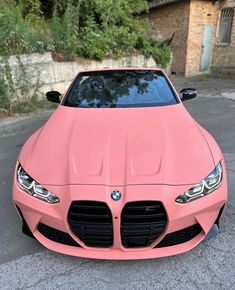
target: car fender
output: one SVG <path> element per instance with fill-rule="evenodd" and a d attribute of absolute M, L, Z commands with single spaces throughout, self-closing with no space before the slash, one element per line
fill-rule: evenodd
<path fill-rule="evenodd" d="M 18 160 L 22 165 L 23 166 L 25 165 L 27 158 L 33 147 L 40 135 L 42 131 L 43 127 L 43 126 L 40 128 L 31 135 L 27 140 L 21 150 L 18 156 Z"/>
<path fill-rule="evenodd" d="M 219 146 L 212 135 L 204 128 L 200 125 L 198 123 L 199 130 L 200 130 L 202 134 L 205 139 L 206 143 L 207 143 L 212 155 L 212 157 L 214 161 L 215 167 L 223 158 L 224 160 L 223 155 L 221 151 Z"/>

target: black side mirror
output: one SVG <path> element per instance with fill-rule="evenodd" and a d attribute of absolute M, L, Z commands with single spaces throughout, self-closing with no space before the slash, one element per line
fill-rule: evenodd
<path fill-rule="evenodd" d="M 180 91 L 181 97 L 181 101 L 184 101 L 192 99 L 196 97 L 198 92 L 197 89 L 191 88 L 185 88 Z"/>
<path fill-rule="evenodd" d="M 60 103 L 60 99 L 61 93 L 57 91 L 50 91 L 46 93 L 47 100 L 51 102 L 58 103 Z"/>

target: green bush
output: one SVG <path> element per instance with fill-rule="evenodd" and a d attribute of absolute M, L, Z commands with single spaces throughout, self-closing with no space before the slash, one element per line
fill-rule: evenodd
<path fill-rule="evenodd" d="M 12 112 L 16 110 L 22 111 L 24 106 L 26 106 L 25 111 L 29 111 L 36 107 L 34 105 L 37 87 L 40 84 L 35 84 L 35 89 L 32 93 L 31 80 L 33 78 L 33 73 L 28 72 L 18 57 L 20 73 L 18 75 L 18 79 L 13 81 L 12 73 L 7 60 L 10 55 L 18 55 L 39 52 L 52 51 L 56 53 L 60 53 L 68 59 L 72 59 L 77 56 L 100 60 L 106 57 L 111 57 L 116 58 L 129 55 L 140 52 L 147 57 L 152 56 L 159 66 L 165 67 L 169 64 L 171 56 L 170 50 L 167 42 L 158 42 L 150 38 L 150 26 L 147 19 L 138 16 L 143 12 L 148 11 L 148 0 L 142 0 L 70 0 L 66 1 L 60 0 L 48 0 L 48 6 L 50 11 L 45 12 L 45 4 L 39 0 L 0 0 L 0 53 L 3 58 L 4 66 L 2 66 L 0 73 L 0 110 Z M 19 104 L 20 95 L 28 95 L 33 94 L 23 103 Z"/>
<path fill-rule="evenodd" d="M 40 52 L 51 50 L 65 55 L 70 59 L 76 56 L 80 56 L 88 58 L 101 60 L 105 57 L 110 56 L 116 58 L 128 55 L 139 50 L 147 56 L 153 56 L 159 66 L 165 67 L 170 62 L 170 51 L 168 46 L 160 44 L 149 38 L 150 30 L 147 20 L 139 19 L 138 14 L 148 10 L 148 4 L 147 0 L 82 0 L 78 1 L 72 0 L 65 1 L 59 0 L 49 0 L 54 3 L 54 7 L 52 19 L 46 20 L 42 14 L 39 0 L 9 0 L 7 6 L 6 1 L 0 0 L 0 47 L 1 55 L 6 55 Z"/>
<path fill-rule="evenodd" d="M 33 69 L 29 66 L 23 64 L 19 56 L 16 57 L 18 69 L 14 71 L 14 77 L 13 75 L 13 71 L 9 61 L 9 57 L 2 57 L 0 65 L 1 66 L 0 75 L 0 116 L 3 112 L 10 114 L 16 112 L 28 112 L 33 110 L 38 102 L 38 90 L 40 86 L 40 71 L 37 69 Z M 34 81 L 31 80 L 34 79 Z M 25 109 L 22 108 L 25 107 Z"/>
<path fill-rule="evenodd" d="M 149 38 L 150 27 L 147 20 L 140 19 L 136 16 L 144 11 L 148 10 L 147 1 L 139 0 L 135 1 L 127 0 L 90 0 L 74 2 L 70 0 L 65 4 L 61 5 L 61 1 L 57 1 L 55 6 L 51 24 L 52 33 L 54 46 L 56 51 L 62 53 L 86 57 L 87 58 L 101 60 L 107 56 L 116 58 L 132 54 L 138 50 L 145 54 L 148 57 L 152 56 L 161 67 L 166 67 L 170 60 L 170 49 L 166 46 L 155 42 Z"/>
<path fill-rule="evenodd" d="M 2 75 L 0 75 L 0 112 L 8 112 L 10 108 L 10 100 L 9 93 L 7 89 L 7 85 Z"/>
<path fill-rule="evenodd" d="M 80 36 L 80 41 L 77 43 L 76 48 L 76 53 L 87 58 L 101 60 L 106 56 L 110 46 L 108 36 L 101 30 L 99 28 L 95 22 L 94 19 L 90 18 L 92 19 L 87 20 L 86 25 L 81 29 Z"/>
<path fill-rule="evenodd" d="M 171 60 L 171 51 L 169 47 L 170 46 L 163 46 L 156 44 L 153 45 L 148 45 L 142 48 L 141 50 L 143 54 L 147 57 L 148 57 L 152 56 L 155 61 L 157 65 L 165 69 L 170 62 Z"/>
<path fill-rule="evenodd" d="M 156 46 L 154 47 L 153 48 L 151 54 L 157 64 L 164 68 L 166 68 L 169 63 L 170 63 L 171 57 L 171 52 L 169 46 Z"/>
<path fill-rule="evenodd" d="M 1 55 L 12 55 L 28 53 L 41 52 L 46 51 L 48 46 L 50 42 L 49 31 L 45 29 L 46 24 L 42 30 L 42 22 L 44 25 L 45 21 L 42 18 L 31 15 L 24 20 L 22 16 L 20 6 L 15 6 L 3 6 L 0 13 L 0 47 Z M 32 24 L 33 20 L 37 19 L 37 23 Z"/>
<path fill-rule="evenodd" d="M 51 28 L 53 43 L 54 47 L 57 52 L 63 52 L 69 54 L 74 54 L 76 50 L 78 39 L 77 16 L 77 11 L 76 6 L 73 6 L 72 2 L 68 0 L 68 4 L 67 7 L 63 16 L 59 16 L 59 9 L 56 4 L 55 6 L 51 23 Z"/>

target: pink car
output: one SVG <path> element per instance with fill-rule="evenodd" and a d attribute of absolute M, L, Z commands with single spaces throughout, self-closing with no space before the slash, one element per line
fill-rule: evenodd
<path fill-rule="evenodd" d="M 202 241 L 216 235 L 219 231 L 219 223 L 227 198 L 227 183 L 225 165 L 223 156 L 213 137 L 193 119 L 180 101 L 196 97 L 196 89 L 183 89 L 179 96 L 165 74 L 159 69 L 126 68 L 83 71 L 79 73 L 61 102 L 60 93 L 53 91 L 47 93 L 47 99 L 60 104 L 47 122 L 27 140 L 19 155 L 16 166 L 13 188 L 13 202 L 23 222 L 23 232 L 33 236 L 46 247 L 58 252 L 75 256 L 103 259 L 141 259 L 161 257 L 182 253 L 192 249 Z"/>

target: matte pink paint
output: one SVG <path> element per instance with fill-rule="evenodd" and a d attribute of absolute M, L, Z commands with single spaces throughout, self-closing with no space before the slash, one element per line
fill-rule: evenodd
<path fill-rule="evenodd" d="M 196 246 L 205 237 L 217 218 L 220 210 L 227 200 L 227 183 L 225 166 L 222 154 L 217 144 L 208 132 L 194 121 L 181 102 L 179 104 L 161 107 L 96 109 L 90 108 L 73 108 L 59 105 L 46 124 L 29 138 L 20 153 L 18 160 L 30 176 L 60 198 L 60 203 L 52 205 L 32 197 L 20 189 L 14 177 L 13 187 L 13 202 L 20 208 L 27 223 L 33 234 L 43 245 L 52 250 L 75 256 L 104 259 L 139 259 L 160 257 L 178 254 L 189 250 Z M 168 220 L 164 233 L 149 247 L 132 249 L 123 247 L 120 236 L 120 220 L 122 208 L 129 201 L 154 200 L 161 201 L 165 208 Z M 71 232 L 67 220 L 68 210 L 72 201 L 83 200 L 103 201 L 108 205 L 112 213 L 114 233 L 114 243 L 112 248 L 105 249 L 88 247 Z M 223 164 L 223 180 L 221 186 L 209 195 L 189 203 L 181 204 L 175 202 L 176 197 L 189 189 L 204 178 L 212 171 L 220 160 Z M 179 245 L 163 248 L 153 248 L 167 234 L 195 224 L 199 223 L 202 229 L 201 233 L 188 242 Z M 68 233 L 83 247 L 77 248 L 56 243 L 45 238 L 37 229 L 39 222 Z M 113 201 L 109 194 L 114 190 L 121 191 L 122 197 L 121 201 Z"/>

